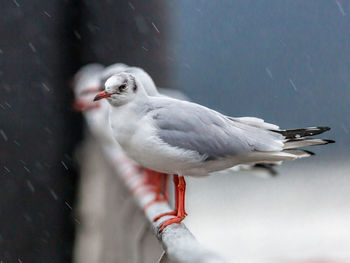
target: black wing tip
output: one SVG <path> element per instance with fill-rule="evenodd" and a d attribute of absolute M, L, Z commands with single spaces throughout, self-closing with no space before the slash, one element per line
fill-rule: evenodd
<path fill-rule="evenodd" d="M 309 137 L 321 134 L 325 132 L 330 130 L 331 128 L 327 126 L 319 126 L 317 127 L 311 127 L 294 129 L 282 130 L 273 130 L 271 131 L 276 132 L 282 134 L 287 139 L 296 139 L 305 137 Z"/>
<path fill-rule="evenodd" d="M 320 126 L 315 128 L 317 128 L 317 129 L 323 132 L 325 132 L 331 130 L 331 128 L 327 126 Z"/>
<path fill-rule="evenodd" d="M 318 132 L 314 135 L 319 134 L 329 131 L 330 129 L 331 131 L 331 127 L 325 126 L 318 126 L 314 127 L 310 127 L 298 129 L 292 130 L 289 131 L 294 131 L 303 130 L 313 132 L 311 131 L 315 131 Z"/>
<path fill-rule="evenodd" d="M 258 163 L 254 165 L 254 167 L 261 168 L 267 170 L 267 172 L 268 172 L 270 176 L 274 177 L 278 176 L 278 172 L 274 169 L 275 164 L 267 163 Z"/>
<path fill-rule="evenodd" d="M 314 152 L 306 150 L 303 149 L 303 151 L 311 156 L 317 155 L 314 153 Z"/>
<path fill-rule="evenodd" d="M 335 140 L 323 139 L 327 144 L 337 143 L 336 142 Z"/>

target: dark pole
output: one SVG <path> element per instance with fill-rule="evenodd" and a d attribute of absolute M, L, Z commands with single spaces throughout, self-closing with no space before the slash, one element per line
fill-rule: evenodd
<path fill-rule="evenodd" d="M 81 43 L 74 33 L 75 28 L 80 26 L 80 1 L 50 1 L 37 0 L 33 1 L 8 1 L 2 3 L 0 21 L 0 50 L 0 86 L 1 90 L 0 111 L 1 121 L 0 152 L 1 156 L 0 177 L 1 190 L 0 195 L 0 261 L 5 262 L 71 262 L 72 247 L 74 232 L 74 220 L 71 208 L 74 203 L 75 184 L 77 175 L 74 168 L 72 155 L 74 146 L 79 140 L 81 132 L 81 118 L 71 111 L 72 96 L 68 86 L 69 79 L 80 66 L 80 56 L 79 52 Z"/>

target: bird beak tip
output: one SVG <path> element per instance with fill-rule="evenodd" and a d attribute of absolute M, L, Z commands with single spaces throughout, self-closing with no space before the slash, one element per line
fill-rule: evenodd
<path fill-rule="evenodd" d="M 111 96 L 112 95 L 106 92 L 107 91 L 103 91 L 99 93 L 94 97 L 93 101 L 95 101 L 93 102 L 100 100 L 104 98 L 107 98 Z"/>

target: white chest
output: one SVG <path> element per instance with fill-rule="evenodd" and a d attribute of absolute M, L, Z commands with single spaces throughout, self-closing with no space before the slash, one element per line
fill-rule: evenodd
<path fill-rule="evenodd" d="M 123 148 L 127 146 L 134 134 L 137 129 L 138 124 L 139 116 L 132 111 L 132 109 L 128 108 L 118 109 L 116 110 L 112 108 L 110 112 L 110 117 L 109 115 L 111 127 L 113 132 L 113 136 L 115 139 Z"/>

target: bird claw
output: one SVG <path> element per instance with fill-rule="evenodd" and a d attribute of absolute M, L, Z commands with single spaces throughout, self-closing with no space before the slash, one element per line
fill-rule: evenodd
<path fill-rule="evenodd" d="M 159 215 L 153 219 L 153 223 L 154 222 L 158 221 L 161 217 L 168 216 L 175 216 L 177 215 L 177 211 L 175 209 L 174 211 L 166 212 Z"/>
<path fill-rule="evenodd" d="M 160 225 L 159 233 L 163 233 L 161 232 L 165 229 L 164 228 L 170 225 L 175 223 L 179 223 L 183 221 L 185 217 L 186 216 L 177 216 L 177 217 L 169 219 L 162 223 L 161 227 Z"/>

